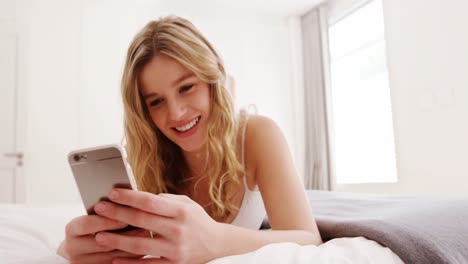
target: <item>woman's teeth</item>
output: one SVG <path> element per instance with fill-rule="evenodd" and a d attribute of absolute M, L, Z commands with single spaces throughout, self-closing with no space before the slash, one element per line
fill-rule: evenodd
<path fill-rule="evenodd" d="M 200 118 L 201 117 L 198 117 L 189 123 L 183 126 L 179 127 L 175 127 L 176 130 L 180 132 L 184 132 L 194 127 L 198 122 Z"/>

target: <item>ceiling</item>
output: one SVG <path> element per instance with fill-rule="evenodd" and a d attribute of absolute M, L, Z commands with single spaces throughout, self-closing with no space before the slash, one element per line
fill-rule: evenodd
<path fill-rule="evenodd" d="M 325 0 L 236 0 L 206 0 L 209 1 L 215 1 L 224 5 L 228 7 L 243 9 L 250 9 L 259 11 L 271 14 L 283 16 L 292 16 L 301 15 L 305 13 Z"/>
<path fill-rule="evenodd" d="M 256 13 L 268 15 L 285 17 L 292 16 L 299 16 L 304 14 L 320 3 L 327 1 L 328 0 L 79 0 L 84 2 L 87 5 L 94 5 L 99 4 L 107 6 L 116 6 L 120 5 L 128 7 L 129 4 L 134 5 L 140 5 L 153 6 L 158 9 L 162 7 L 166 7 L 170 9 L 176 9 L 195 10 L 200 13 L 222 12 L 227 10 L 232 11 L 237 11 L 235 14 L 244 12 L 249 14 Z"/>

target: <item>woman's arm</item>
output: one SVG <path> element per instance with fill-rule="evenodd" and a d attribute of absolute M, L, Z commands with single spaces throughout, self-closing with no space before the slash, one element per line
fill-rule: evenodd
<path fill-rule="evenodd" d="M 322 242 L 320 236 L 311 232 L 302 230 L 274 230 L 268 231 L 256 230 L 252 230 L 228 224 L 220 223 L 218 241 L 214 244 L 215 248 L 213 249 L 216 258 L 247 253 L 253 251 L 271 243 L 292 242 L 301 245 L 320 245 Z"/>
<path fill-rule="evenodd" d="M 302 182 L 297 175 L 287 143 L 279 127 L 270 119 L 260 116 L 251 116 L 248 121 L 245 142 L 245 154 L 246 162 L 254 176 L 261 193 L 273 232 L 252 231 L 232 226 L 225 225 L 223 229 L 225 234 L 221 237 L 227 238 L 229 247 L 222 247 L 235 254 L 239 251 L 252 250 L 269 243 L 278 242 L 291 242 L 303 245 L 308 244 L 321 245 L 322 241 L 311 208 L 308 202 Z M 232 241 L 237 241 L 235 248 Z"/>
<path fill-rule="evenodd" d="M 311 209 L 306 197 L 304 187 L 296 173 L 286 140 L 278 126 L 270 119 L 260 116 L 250 116 L 248 123 L 245 142 L 245 157 L 249 172 L 254 174 L 264 202 L 272 230 L 268 232 L 247 229 L 228 224 L 220 224 L 217 231 L 219 235 L 215 250 L 217 257 L 241 254 L 250 252 L 270 243 L 289 242 L 305 245 L 318 245 L 322 243 Z"/>

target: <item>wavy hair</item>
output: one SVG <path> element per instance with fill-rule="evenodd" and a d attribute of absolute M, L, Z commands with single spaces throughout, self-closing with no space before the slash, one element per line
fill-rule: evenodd
<path fill-rule="evenodd" d="M 167 192 L 180 194 L 186 186 L 188 175 L 188 166 L 182 154 L 181 148 L 168 139 L 154 124 L 142 96 L 139 84 L 139 76 L 143 68 L 147 64 L 158 54 L 163 54 L 175 60 L 192 72 L 202 81 L 208 83 L 210 91 L 210 111 L 208 121 L 206 152 L 207 160 L 211 163 L 205 165 L 205 174 L 203 178 L 208 177 L 210 203 L 207 210 L 215 220 L 222 221 L 239 209 L 234 203 L 235 195 L 240 185 L 239 176 L 245 172 L 236 155 L 237 137 L 239 130 L 243 123 L 241 116 L 235 116 L 232 94 L 226 86 L 226 73 L 222 60 L 214 48 L 198 30 L 187 20 L 179 17 L 169 16 L 148 23 L 134 38 L 129 47 L 122 78 L 122 96 L 124 108 L 124 125 L 128 158 L 133 170 L 139 189 L 156 194 Z"/>

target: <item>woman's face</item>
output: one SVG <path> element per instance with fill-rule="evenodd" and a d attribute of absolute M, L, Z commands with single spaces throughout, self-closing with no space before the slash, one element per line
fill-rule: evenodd
<path fill-rule="evenodd" d="M 208 84 L 198 79 L 192 72 L 188 70 L 175 60 L 163 54 L 159 54 L 154 57 L 142 70 L 139 81 L 141 86 L 140 89 L 153 122 L 160 131 L 183 150 L 187 152 L 193 152 L 199 150 L 205 144 L 207 137 L 207 122 L 210 110 L 210 93 Z"/>

